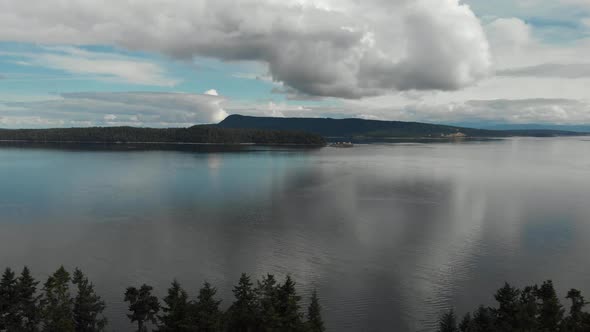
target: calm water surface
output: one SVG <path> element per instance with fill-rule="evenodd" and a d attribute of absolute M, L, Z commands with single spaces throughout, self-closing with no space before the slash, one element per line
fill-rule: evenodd
<path fill-rule="evenodd" d="M 459 312 L 492 302 L 492 293 L 506 280 L 520 286 L 553 278 L 562 296 L 572 286 L 590 294 L 590 140 L 586 138 L 528 139 L 437 144 L 397 144 L 360 146 L 350 149 L 326 148 L 312 151 L 280 149 L 250 152 L 114 151 L 25 148 L 0 146 L 0 266 L 30 266 L 39 278 L 44 278 L 61 264 L 69 268 L 80 266 L 95 283 L 100 294 L 107 300 L 111 330 L 129 330 L 122 299 L 125 286 L 151 283 L 161 296 L 175 277 L 194 295 L 205 279 L 217 285 L 226 306 L 231 302 L 231 288 L 243 271 L 258 277 L 268 272 L 281 276 L 290 273 L 298 281 L 301 292 L 307 296 L 314 287 L 319 290 L 329 331 L 430 331 L 442 309 L 454 306 Z"/>

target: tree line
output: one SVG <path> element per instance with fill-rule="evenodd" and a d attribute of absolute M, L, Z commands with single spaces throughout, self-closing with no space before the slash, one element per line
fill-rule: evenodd
<path fill-rule="evenodd" d="M 492 307 L 479 306 L 473 313 L 468 313 L 459 321 L 453 310 L 445 313 L 440 317 L 438 332 L 517 332 L 590 332 L 590 314 L 583 310 L 587 303 L 579 290 L 571 289 L 567 294 L 566 299 L 571 303 L 568 310 L 562 305 L 551 281 L 546 281 L 541 285 L 528 286 L 521 289 L 514 287 L 507 283 L 495 293 L 496 306 Z"/>
<path fill-rule="evenodd" d="M 254 282 L 247 274 L 242 274 L 237 285 L 233 287 L 234 300 L 226 311 L 222 309 L 220 300 L 216 297 L 217 289 L 206 281 L 193 300 L 177 281 L 173 281 L 162 302 L 152 294 L 153 288 L 145 284 L 138 287 L 128 287 L 124 294 L 124 301 L 128 303 L 128 318 L 137 328 L 138 332 L 154 331 L 169 332 L 173 331 L 184 332 L 242 332 L 265 331 L 320 332 L 325 331 L 317 292 L 312 293 L 307 310 L 303 311 L 301 297 L 297 293 L 294 280 L 288 275 L 281 284 L 271 273 Z M 47 278 L 42 286 L 33 278 L 29 269 L 25 267 L 19 275 L 9 268 L 5 270 L 0 281 L 0 331 L 35 332 L 92 332 L 105 331 L 108 322 L 103 313 L 106 307 L 104 300 L 95 292 L 93 283 L 76 267 L 72 275 L 62 266 Z"/>
<path fill-rule="evenodd" d="M 11 141 L 46 142 L 86 142 L 115 143 L 138 142 L 176 143 L 238 144 L 243 143 L 271 144 L 320 145 L 324 145 L 325 141 L 321 136 L 299 131 L 285 131 L 250 129 L 237 129 L 223 128 L 211 125 L 200 125 L 187 128 L 161 128 L 112 127 L 64 128 L 42 129 L 0 129 L 0 140 Z"/>

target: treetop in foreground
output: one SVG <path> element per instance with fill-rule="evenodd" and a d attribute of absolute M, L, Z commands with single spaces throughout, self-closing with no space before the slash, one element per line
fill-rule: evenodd
<path fill-rule="evenodd" d="M 217 298 L 217 289 L 208 282 L 204 282 L 196 297 L 192 298 L 182 287 L 178 281 L 174 280 L 162 302 L 153 293 L 153 288 L 145 283 L 139 287 L 131 286 L 124 291 L 124 301 L 128 303 L 128 320 L 141 332 L 151 331 L 170 332 L 244 332 L 267 331 L 308 332 L 325 332 L 318 296 L 315 291 L 312 295 L 306 317 L 302 311 L 301 298 L 297 293 L 296 282 L 289 276 L 280 284 L 273 275 L 268 275 L 256 282 L 256 287 L 248 275 L 242 274 L 237 285 L 233 289 L 234 299 L 225 312 L 222 307 L 222 301 Z M 39 282 L 35 281 L 28 268 L 24 268 L 19 276 L 9 268 L 5 270 L 0 280 L 0 331 L 35 332 L 97 332 L 107 330 L 107 321 L 103 314 L 106 307 L 105 303 L 95 291 L 94 286 L 80 269 L 76 268 L 72 275 L 62 266 L 48 277 L 42 288 L 38 289 Z"/>
<path fill-rule="evenodd" d="M 497 291 L 494 297 L 497 303 L 497 307 L 487 307 L 481 306 L 472 313 L 467 313 L 457 325 L 457 319 L 453 310 L 445 313 L 440 317 L 438 332 L 564 332 L 590 332 L 590 313 L 584 312 L 583 308 L 588 304 L 579 290 L 572 289 L 568 292 L 566 297 L 571 303 L 567 314 L 556 293 L 552 281 L 546 281 L 541 285 L 528 286 L 522 289 L 516 288 L 507 283 Z"/>

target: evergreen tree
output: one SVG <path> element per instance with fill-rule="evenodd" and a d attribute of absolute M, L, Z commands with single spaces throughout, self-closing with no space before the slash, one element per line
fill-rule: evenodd
<path fill-rule="evenodd" d="M 6 268 L 2 276 L 0 283 L 0 329 L 12 330 L 16 327 L 20 325 L 19 322 L 18 308 L 19 296 L 17 286 L 17 280 L 14 273 L 10 268 Z"/>
<path fill-rule="evenodd" d="M 20 324 L 17 330 L 33 332 L 37 331 L 41 318 L 41 314 L 39 306 L 39 296 L 36 294 L 38 282 L 32 277 L 29 269 L 25 266 L 17 280 L 18 302 L 18 312 L 19 318 L 18 320 Z"/>
<path fill-rule="evenodd" d="M 76 268 L 73 275 L 73 284 L 77 286 L 77 294 L 74 300 L 73 318 L 74 320 L 76 332 L 92 332 L 103 331 L 107 322 L 102 313 L 105 308 L 105 302 L 95 293 L 93 284 L 89 282 L 88 278 L 77 268 Z"/>
<path fill-rule="evenodd" d="M 538 309 L 537 301 L 535 293 L 535 288 L 530 286 L 526 286 L 520 293 L 520 297 L 518 310 L 517 315 L 517 319 L 519 323 L 519 326 L 522 331 L 534 331 L 537 329 L 538 323 L 537 321 Z"/>
<path fill-rule="evenodd" d="M 290 276 L 287 276 L 285 282 L 278 287 L 278 305 L 277 310 L 280 322 L 281 331 L 300 331 L 302 328 L 302 316 L 300 312 L 299 313 L 300 307 L 299 303 L 302 298 L 296 294 L 295 283 Z"/>
<path fill-rule="evenodd" d="M 489 332 L 496 331 L 494 315 L 491 309 L 483 306 L 481 306 L 473 313 L 473 325 L 474 331 Z"/>
<path fill-rule="evenodd" d="M 552 281 L 549 280 L 543 283 L 541 287 L 535 287 L 535 292 L 539 305 L 539 318 L 538 316 L 539 328 L 543 331 L 558 331 L 562 320 L 564 311 L 560 303 L 553 286 Z"/>
<path fill-rule="evenodd" d="M 568 317 L 564 321 L 564 330 L 571 332 L 575 332 L 590 331 L 590 319 L 589 314 L 582 311 L 587 303 L 579 290 L 571 289 L 568 293 L 566 298 L 570 299 L 571 303 L 570 312 Z"/>
<path fill-rule="evenodd" d="M 475 332 L 476 330 L 475 326 L 470 313 L 467 313 L 463 318 L 460 323 L 459 326 L 459 331 L 464 332 Z"/>
<path fill-rule="evenodd" d="M 44 296 L 42 300 L 42 311 L 43 331 L 52 332 L 70 332 L 75 330 L 73 319 L 73 302 L 70 296 L 69 287 L 70 279 L 70 275 L 62 265 L 54 274 L 49 277 L 44 285 Z"/>
<path fill-rule="evenodd" d="M 307 321 L 306 323 L 308 332 L 324 332 L 325 328 L 324 323 L 321 316 L 321 308 L 317 294 L 315 289 L 312 294 L 310 303 L 308 308 L 307 317 Z"/>
<path fill-rule="evenodd" d="M 494 310 L 497 322 L 497 327 L 503 331 L 512 331 L 519 328 L 518 314 L 520 307 L 520 291 L 506 283 L 505 283 L 504 287 L 500 288 L 495 295 L 495 298 L 499 305 L 498 309 Z"/>
<path fill-rule="evenodd" d="M 165 306 L 161 308 L 164 314 L 159 317 L 161 324 L 158 330 L 162 332 L 183 331 L 189 331 L 188 313 L 189 305 L 188 296 L 186 292 L 180 285 L 177 280 L 174 280 L 171 286 L 168 290 L 168 294 L 164 299 Z"/>
<path fill-rule="evenodd" d="M 138 326 L 138 332 L 144 332 L 148 331 L 146 323 L 150 323 L 154 324 L 157 322 L 156 317 L 159 310 L 159 303 L 157 298 L 151 294 L 153 287 L 143 284 L 139 290 L 134 287 L 128 287 L 125 293 L 124 301 L 129 302 L 129 311 L 132 313 L 127 315 L 132 322 L 137 322 Z"/>
<path fill-rule="evenodd" d="M 439 327 L 438 332 L 457 332 L 459 331 L 457 327 L 456 317 L 453 310 L 451 309 L 450 311 L 445 313 L 440 317 L 439 322 Z"/>
<path fill-rule="evenodd" d="M 243 273 L 240 278 L 237 286 L 234 287 L 233 292 L 235 300 L 228 310 L 227 325 L 228 331 L 233 332 L 250 332 L 255 331 L 256 327 L 258 312 L 257 308 L 256 295 L 250 278 L 247 274 Z"/>
<path fill-rule="evenodd" d="M 281 322 L 278 310 L 279 303 L 278 286 L 273 275 L 267 273 L 267 276 L 262 278 L 262 281 L 257 281 L 257 287 L 256 292 L 260 314 L 257 323 L 258 327 L 256 331 L 275 330 L 281 327 Z"/>
<path fill-rule="evenodd" d="M 217 291 L 209 282 L 205 282 L 203 287 L 199 290 L 198 300 L 194 305 L 197 331 L 208 332 L 221 331 L 222 321 L 221 322 L 222 315 L 219 306 L 221 301 L 214 299 Z"/>

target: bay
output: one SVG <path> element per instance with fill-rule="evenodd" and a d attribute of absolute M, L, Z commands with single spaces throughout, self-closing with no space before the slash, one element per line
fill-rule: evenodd
<path fill-rule="evenodd" d="M 317 288 L 329 331 L 432 331 L 439 313 L 453 306 L 460 313 L 493 301 L 493 292 L 506 281 L 522 286 L 552 278 L 562 298 L 570 287 L 590 293 L 590 240 L 590 141 L 586 138 L 521 138 L 487 141 L 432 142 L 358 145 L 350 149 L 326 148 L 321 149 L 242 147 L 234 149 L 201 148 L 171 149 L 133 149 L 59 146 L 53 147 L 0 144 L 0 266 L 19 270 L 26 264 L 41 280 L 62 264 L 69 269 L 79 267 L 86 272 L 108 304 L 106 313 L 111 331 L 129 330 L 123 294 L 126 286 L 149 283 L 161 297 L 174 277 L 194 296 L 205 279 L 217 286 L 225 307 L 231 303 L 231 289 L 243 271 L 260 278 L 263 274 L 292 275 L 304 297 Z"/>

